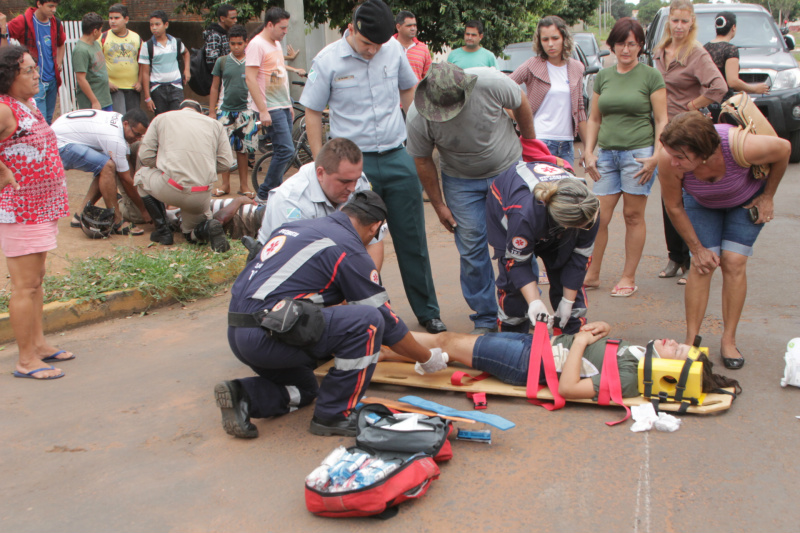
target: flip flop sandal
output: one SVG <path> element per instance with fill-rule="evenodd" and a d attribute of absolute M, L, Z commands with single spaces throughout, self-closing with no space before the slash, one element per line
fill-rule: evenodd
<path fill-rule="evenodd" d="M 76 358 L 74 354 L 69 357 L 63 358 L 57 358 L 61 354 L 66 353 L 66 350 L 60 350 L 49 356 L 41 360 L 46 363 L 57 362 L 62 362 L 72 360 Z"/>
<path fill-rule="evenodd" d="M 221 197 L 226 196 L 230 193 L 218 188 L 212 193 L 212 197 Z"/>
<path fill-rule="evenodd" d="M 251 191 L 244 192 L 240 191 L 238 191 L 237 194 L 241 196 L 244 196 L 250 199 L 255 199 L 255 192 Z"/>
<path fill-rule="evenodd" d="M 78 213 L 75 213 L 71 220 L 70 221 L 70 227 L 73 228 L 79 228 L 81 227 L 80 220 Z"/>
<path fill-rule="evenodd" d="M 34 375 L 38 373 L 49 370 L 54 370 L 55 368 L 51 366 L 36 369 L 30 372 L 25 373 L 17 371 L 13 371 L 13 376 L 17 378 L 22 378 L 38 380 L 49 380 L 61 378 L 65 376 L 64 372 L 54 376 L 38 378 Z"/>
<path fill-rule="evenodd" d="M 626 298 L 631 296 L 638 291 L 638 286 L 628 286 L 622 287 L 618 286 L 615 286 L 610 295 L 612 297 L 619 297 Z M 622 292 L 624 291 L 631 291 L 629 292 Z"/>
<path fill-rule="evenodd" d="M 137 227 L 131 223 L 126 226 L 122 225 L 126 223 L 123 221 L 118 224 L 114 226 L 112 230 L 112 234 L 125 236 L 129 235 L 136 236 L 140 236 L 145 233 L 143 229 Z"/>

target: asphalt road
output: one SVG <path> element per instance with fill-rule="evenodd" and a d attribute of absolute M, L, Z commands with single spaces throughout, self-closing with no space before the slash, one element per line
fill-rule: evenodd
<path fill-rule="evenodd" d="M 6 532 L 363 531 L 596 531 L 600 532 L 797 531 L 797 437 L 800 426 L 800 390 L 779 387 L 786 341 L 800 334 L 797 296 L 800 219 L 796 206 L 800 191 L 798 166 L 792 164 L 776 198 L 776 219 L 762 232 L 749 265 L 748 299 L 737 339 L 748 364 L 734 375 L 745 389 L 730 411 L 714 417 L 685 416 L 677 433 L 631 433 L 630 422 L 611 428 L 603 423 L 620 417 L 620 409 L 572 405 L 553 413 L 516 399 L 489 397 L 489 411 L 515 421 L 518 427 L 504 433 L 494 429 L 492 445 L 455 441 L 454 456 L 424 499 L 402 506 L 398 517 L 388 520 L 316 518 L 305 510 L 302 479 L 338 444 L 350 445 L 353 439 L 314 437 L 308 431 L 310 407 L 278 419 L 256 421 L 262 436 L 254 440 L 235 440 L 222 431 L 212 392 L 216 381 L 251 375 L 231 354 L 225 338 L 227 295 L 51 336 L 54 343 L 78 353 L 78 359 L 62 364 L 66 378 L 42 383 L 11 378 L 17 348 L 11 344 L 0 352 L 0 473 L 0 531 Z M 657 184 L 647 209 L 648 237 L 637 280 L 640 292 L 628 299 L 611 298 L 608 294 L 621 270 L 623 223 L 618 207 L 603 273 L 603 286 L 590 294 L 590 318 L 610 321 L 615 335 L 643 343 L 654 337 L 683 337 L 683 287 L 655 276 L 666 263 Z M 451 330 L 467 332 L 472 328 L 459 286 L 457 251 L 428 205 L 429 242 L 442 317 Z M 717 273 L 702 334 L 716 363 L 721 329 L 721 278 Z M 413 393 L 466 411 L 471 405 L 463 395 L 374 385 L 368 394 L 394 398 Z M 393 254 L 389 253 L 383 275 L 398 315 L 414 323 L 403 294 Z"/>

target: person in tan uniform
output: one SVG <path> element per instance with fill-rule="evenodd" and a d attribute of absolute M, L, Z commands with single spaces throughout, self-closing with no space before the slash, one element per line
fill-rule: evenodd
<path fill-rule="evenodd" d="M 155 118 L 142 141 L 139 151 L 139 157 L 143 165 L 136 173 L 134 182 L 156 228 L 151 234 L 151 241 L 167 245 L 173 244 L 173 237 L 167 221 L 165 203 L 181 208 L 181 229 L 188 242 L 208 242 L 215 252 L 226 252 L 230 247 L 221 223 L 213 218 L 210 206 L 212 193 L 211 186 L 217 181 L 217 173 L 229 169 L 234 161 L 225 129 L 219 122 L 204 115 L 199 104 L 193 100 L 183 100 L 178 111 L 165 113 Z"/>

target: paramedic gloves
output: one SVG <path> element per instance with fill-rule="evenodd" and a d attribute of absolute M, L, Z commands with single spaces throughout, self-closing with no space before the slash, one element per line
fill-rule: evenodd
<path fill-rule="evenodd" d="M 430 373 L 434 373 L 447 368 L 447 363 L 449 359 L 448 354 L 439 348 L 430 349 L 431 357 L 424 363 L 417 362 L 415 365 L 415 371 L 421 375 Z"/>
<path fill-rule="evenodd" d="M 547 323 L 548 328 L 553 326 L 553 319 L 548 312 L 547 308 L 540 298 L 530 302 L 527 315 L 532 324 L 535 324 L 540 315 L 544 315 L 542 321 Z"/>
<path fill-rule="evenodd" d="M 562 297 L 562 298 L 555 313 L 555 318 L 556 320 L 555 325 L 560 328 L 564 328 L 570 318 L 574 302 Z"/>

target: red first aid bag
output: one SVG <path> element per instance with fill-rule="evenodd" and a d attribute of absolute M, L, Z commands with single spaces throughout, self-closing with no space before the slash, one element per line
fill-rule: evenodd
<path fill-rule="evenodd" d="M 377 516 L 381 518 L 389 518 L 397 513 L 396 506 L 405 501 L 422 497 L 428 490 L 432 481 L 438 478 L 441 473 L 435 461 L 443 461 L 452 458 L 452 449 L 447 438 L 452 430 L 452 423 L 438 417 L 422 418 L 418 423 L 433 429 L 429 430 L 395 431 L 387 428 L 402 421 L 404 415 L 397 415 L 383 405 L 367 405 L 359 411 L 357 445 L 346 450 L 349 458 L 359 456 L 365 467 L 369 465 L 368 461 L 395 465 L 386 475 L 364 486 L 353 483 L 357 488 L 341 490 L 350 484 L 345 482 L 335 491 L 330 487 L 334 482 L 335 465 L 328 470 L 329 480 L 316 485 L 308 481 L 312 474 L 306 479 L 305 496 L 307 509 L 318 516 L 333 517 L 354 517 Z M 358 467 L 351 471 L 354 480 Z"/>
<path fill-rule="evenodd" d="M 417 455 L 410 459 L 383 479 L 371 485 L 353 490 L 333 493 L 318 490 L 305 485 L 305 497 L 307 509 L 315 515 L 329 517 L 362 517 L 380 515 L 385 519 L 397 513 L 395 506 L 408 500 L 422 497 L 428 491 L 431 482 L 439 477 L 440 471 L 432 457 L 425 455 Z M 350 447 L 349 452 L 356 450 Z"/>

